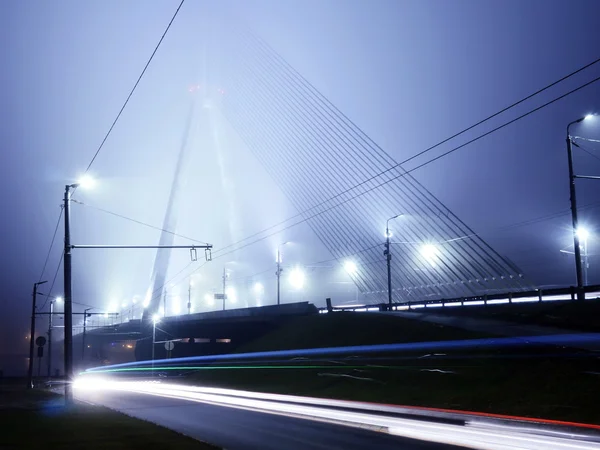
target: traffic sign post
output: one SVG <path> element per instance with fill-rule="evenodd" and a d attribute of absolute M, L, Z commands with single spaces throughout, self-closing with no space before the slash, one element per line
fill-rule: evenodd
<path fill-rule="evenodd" d="M 44 352 L 44 346 L 46 343 L 46 338 L 42 336 L 38 336 L 35 341 L 35 343 L 38 347 L 37 351 L 38 361 L 38 379 L 41 375 L 41 364 Z"/>
<path fill-rule="evenodd" d="M 167 351 L 167 359 L 170 359 L 171 355 L 171 351 L 173 350 L 175 345 L 173 341 L 167 341 L 164 346 Z"/>

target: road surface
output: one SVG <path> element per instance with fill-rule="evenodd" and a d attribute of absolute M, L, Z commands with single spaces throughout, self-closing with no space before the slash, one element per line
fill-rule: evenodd
<path fill-rule="evenodd" d="M 390 413 L 383 405 L 379 410 L 350 408 L 351 403 L 306 398 L 187 386 L 166 383 L 120 382 L 97 383 L 92 380 L 87 386 L 78 386 L 75 390 L 78 400 L 106 406 L 135 417 L 153 422 L 184 434 L 222 447 L 228 450 L 268 449 L 349 449 L 456 450 L 465 446 L 490 450 L 544 449 L 549 450 L 588 450 L 600 448 L 600 441 L 592 432 L 575 435 L 566 431 L 543 431 L 532 427 L 526 428 L 494 423 L 468 423 L 448 417 L 426 418 L 422 420 Z"/>

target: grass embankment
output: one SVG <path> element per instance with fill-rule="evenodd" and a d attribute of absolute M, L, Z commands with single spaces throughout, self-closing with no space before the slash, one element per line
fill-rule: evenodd
<path fill-rule="evenodd" d="M 527 348 L 512 351 L 510 356 L 499 350 L 477 349 L 424 357 L 424 352 L 383 355 L 366 360 L 335 357 L 333 361 L 289 361 L 300 367 L 290 369 L 272 368 L 246 368 L 201 370 L 190 376 L 188 382 L 211 386 L 285 394 L 476 411 L 600 424 L 600 411 L 597 407 L 597 385 L 600 380 L 600 365 L 597 358 L 582 357 L 569 349 Z M 422 341 L 484 337 L 477 334 L 421 322 L 376 314 L 337 313 L 296 319 L 286 327 L 275 331 L 243 347 L 238 351 L 256 351 Z M 526 357 L 531 353 L 538 357 Z"/>
<path fill-rule="evenodd" d="M 503 304 L 483 306 L 472 306 L 460 308 L 443 308 L 421 309 L 416 312 L 422 313 L 441 314 L 456 316 L 504 320 L 524 324 L 553 327 L 571 330 L 575 332 L 600 332 L 600 323 L 597 319 L 600 315 L 600 300 L 594 299 L 582 302 L 574 301 L 568 301 Z"/>
<path fill-rule="evenodd" d="M 236 353 L 330 347 L 364 345 L 469 339 L 494 336 L 489 334 L 467 331 L 453 327 L 375 313 L 335 312 L 337 313 L 298 317 L 293 319 L 285 325 L 264 336 L 238 348 Z"/>
<path fill-rule="evenodd" d="M 2 428 L 0 435 L 0 449 L 97 449 L 101 450 L 142 449 L 148 448 L 157 449 L 176 449 L 213 450 L 218 448 L 197 441 L 172 431 L 141 420 L 135 419 L 103 407 L 78 403 L 70 408 L 64 407 L 64 397 L 42 390 L 27 391 L 23 388 L 1 386 L 0 391 L 0 421 Z"/>

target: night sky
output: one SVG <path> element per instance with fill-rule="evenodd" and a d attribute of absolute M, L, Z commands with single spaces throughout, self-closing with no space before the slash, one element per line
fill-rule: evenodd
<path fill-rule="evenodd" d="M 254 30 L 397 161 L 407 158 L 598 58 L 600 4 L 596 1 L 340 1 L 228 1 L 217 3 L 222 16 L 241 21 Z M 0 271 L 1 283 L 0 355 L 26 353 L 32 284 L 39 280 L 58 217 L 65 184 L 74 182 L 85 170 L 180 1 L 7 1 L 0 2 L 0 122 L 2 211 Z M 414 173 L 416 178 L 497 250 L 513 260 L 536 285 L 569 285 L 575 278 L 572 258 L 558 250 L 572 250 L 565 142 L 566 124 L 588 113 L 600 112 L 600 81 Z M 89 172 L 98 181 L 91 191 L 78 190 L 75 198 L 89 206 L 73 204 L 73 243 L 156 245 L 160 232 L 94 209 L 100 208 L 161 227 L 190 102 L 188 88 L 200 79 L 200 30 L 206 2 L 187 0 L 124 113 Z M 297 213 L 231 130 L 224 127 L 222 152 L 215 157 L 197 151 L 189 165 L 194 168 L 182 202 L 176 233 L 214 244 L 216 250 Z M 74 250 L 74 301 L 105 310 L 111 302 L 145 297 L 154 258 L 154 251 Z M 231 257 L 199 268 L 200 262 L 191 265 L 186 250 L 172 254 L 171 275 L 195 271 L 203 290 L 193 293 L 198 303 L 219 284 L 224 261 L 229 263 L 235 280 L 258 274 L 270 293 L 274 282 L 274 248 L 288 239 L 295 243 L 286 250 L 286 259 L 305 265 L 331 257 L 305 224 L 249 247 Z M 405 166 L 409 169 L 600 75 L 599 63 L 537 97 Z M 600 282 L 596 249 L 600 246 L 599 182 L 581 180 L 577 184 L 582 223 L 591 231 L 589 284 Z M 600 176 L 600 143 L 581 142 L 590 153 L 575 151 L 576 173 Z M 41 291 L 48 294 L 62 251 L 62 232 L 60 228 L 42 279 L 50 281 Z M 600 140 L 600 118 L 572 128 L 575 135 Z M 305 293 L 286 293 L 288 300 L 309 300 L 320 305 L 326 295 L 311 288 Z M 188 277 L 182 275 L 171 289 L 174 295 L 187 296 Z M 348 279 L 335 266 L 326 273 L 346 287 Z M 62 295 L 62 274 L 60 270 L 51 294 Z"/>

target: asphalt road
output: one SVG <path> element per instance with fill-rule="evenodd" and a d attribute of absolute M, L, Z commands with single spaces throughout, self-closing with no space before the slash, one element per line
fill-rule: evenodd
<path fill-rule="evenodd" d="M 416 440 L 368 430 L 334 424 L 265 413 L 242 409 L 145 394 L 119 391 L 78 391 L 76 395 L 78 399 L 110 407 L 132 416 L 153 422 L 184 434 L 229 450 L 271 449 L 275 450 L 326 449 L 345 449 L 446 450 L 463 448 L 461 447 Z"/>
<path fill-rule="evenodd" d="M 413 408 L 325 399 L 289 396 L 152 381 L 122 381 L 111 378 L 86 377 L 76 383 L 75 393 L 78 399 L 96 404 L 104 405 L 132 416 L 153 422 L 187 435 L 231 450 L 248 449 L 374 449 L 436 450 L 457 449 L 463 446 L 488 450 L 574 450 L 600 449 L 600 437 L 597 427 L 589 425 L 587 429 L 571 430 L 564 427 L 539 427 L 534 423 L 519 424 L 512 421 L 480 418 L 470 415 L 428 410 L 417 412 Z"/>

